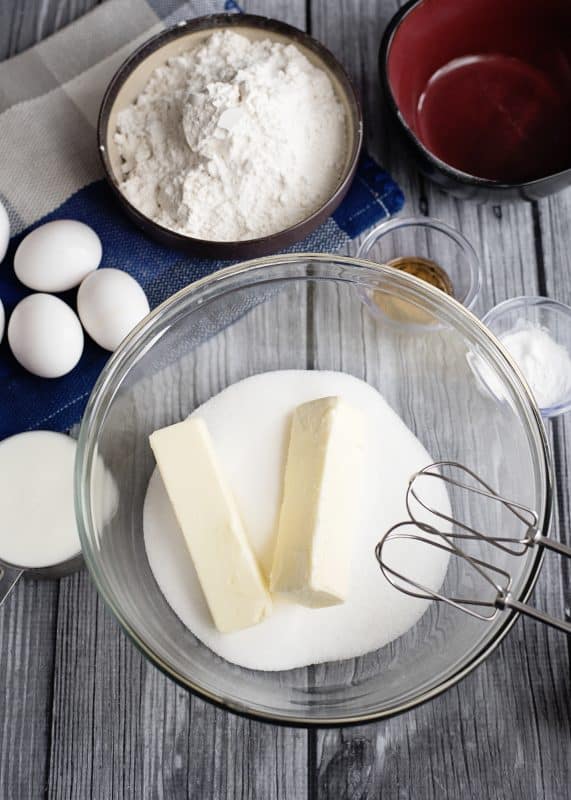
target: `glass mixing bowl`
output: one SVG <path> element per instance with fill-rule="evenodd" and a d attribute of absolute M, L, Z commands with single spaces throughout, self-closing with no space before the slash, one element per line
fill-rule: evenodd
<path fill-rule="evenodd" d="M 544 533 L 551 511 L 551 462 L 538 408 L 505 350 L 486 328 L 460 304 L 415 278 L 369 262 L 329 255 L 288 255 L 260 259 L 225 269 L 184 289 L 162 304 L 135 329 L 109 361 L 91 395 L 81 428 L 76 469 L 76 507 L 84 557 L 100 593 L 129 636 L 155 665 L 188 689 L 228 709 L 270 721 L 304 725 L 330 725 L 370 721 L 404 711 L 450 687 L 484 659 L 513 624 L 515 616 L 504 612 L 491 623 L 472 618 L 444 604 L 433 603 L 415 626 L 388 646 L 356 659 L 281 672 L 252 671 L 228 663 L 201 644 L 170 609 L 150 570 L 143 542 L 142 511 L 147 484 L 155 464 L 147 439 L 151 431 L 184 418 L 198 405 L 236 380 L 264 371 L 288 368 L 343 370 L 377 387 L 435 459 L 453 459 L 468 465 L 508 497 L 536 509 Z M 473 552 L 512 572 L 514 596 L 525 599 L 531 590 L 541 561 L 536 552 L 520 558 L 496 550 L 492 554 L 479 542 Z M 450 490 L 453 512 L 474 524 L 516 535 L 514 516 L 485 506 L 474 496 Z M 374 308 L 388 298 L 439 323 L 419 330 L 394 326 Z M 444 590 L 458 594 L 474 592 L 472 573 L 463 561 L 449 566 Z M 471 365 L 479 358 L 505 388 L 498 398 L 483 389 Z M 119 492 L 115 515 L 109 521 L 109 493 Z M 98 456 L 106 463 L 105 479 L 96 467 Z"/>

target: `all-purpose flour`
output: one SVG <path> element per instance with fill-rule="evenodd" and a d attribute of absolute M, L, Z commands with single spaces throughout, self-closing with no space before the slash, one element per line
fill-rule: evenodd
<path fill-rule="evenodd" d="M 274 233 L 300 221 L 319 208 L 337 186 L 343 168 L 346 136 L 345 114 L 327 74 L 312 64 L 297 47 L 267 40 L 254 41 L 228 30 L 215 33 L 200 46 L 173 58 L 153 72 L 137 100 L 118 114 L 115 142 L 123 162 L 123 192 L 135 207 L 161 225 L 198 238 L 219 241 L 252 239 Z"/>
<path fill-rule="evenodd" d="M 143 518 L 145 546 L 151 569 L 167 601 L 186 626 L 208 647 L 229 661 L 252 669 L 278 670 L 355 657 L 377 649 L 406 632 L 422 616 L 430 601 L 413 598 L 394 589 L 381 573 L 374 554 L 375 545 L 391 525 L 407 518 L 405 496 L 409 478 L 416 471 L 434 460 L 374 387 L 350 375 L 338 372 L 293 370 L 264 373 L 242 380 L 213 397 L 194 412 L 205 419 L 225 476 L 235 497 L 252 546 L 265 575 L 270 574 L 292 412 L 297 405 L 316 398 L 337 395 L 365 413 L 368 423 L 362 506 L 356 510 L 357 523 L 352 544 L 350 590 L 345 603 L 321 609 L 310 609 L 274 596 L 273 613 L 258 625 L 230 634 L 221 634 L 214 626 L 190 556 L 158 471 L 153 472 L 146 495 Z M 391 563 L 414 580 L 438 590 L 446 572 L 449 556 L 438 548 L 422 546 L 411 540 L 403 540 L 391 547 Z M 443 481 L 432 481 L 426 500 L 449 515 L 450 505 Z"/>

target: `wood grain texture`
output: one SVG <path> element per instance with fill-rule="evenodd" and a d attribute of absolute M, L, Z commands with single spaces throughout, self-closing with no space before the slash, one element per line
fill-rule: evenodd
<path fill-rule="evenodd" d="M 46 797 L 49 786 L 49 768 L 52 739 L 52 701 L 56 666 L 58 603 L 60 588 L 72 579 L 57 581 L 20 580 L 0 611 L 0 666 L 2 702 L 2 723 L 0 727 L 0 797 L 18 800 Z M 19 0 L 0 3 L 0 60 L 19 53 L 80 16 L 97 4 L 92 0 L 81 0 L 55 3 L 48 0 Z"/>
<path fill-rule="evenodd" d="M 176 686 L 138 653 L 106 610 L 86 573 L 66 582 L 60 590 L 55 677 L 53 693 L 53 723 L 49 791 L 50 798 L 184 798 L 205 798 L 264 797 L 273 800 L 306 795 L 306 732 L 268 726 L 227 714 L 197 699 Z M 264 367 L 276 351 L 283 353 L 281 367 L 295 366 L 288 357 L 287 343 L 279 341 L 285 327 L 278 324 L 282 300 L 276 298 L 270 315 L 262 304 L 241 321 L 250 341 L 262 344 L 245 355 L 232 336 L 224 335 L 214 343 L 206 342 L 202 369 L 193 369 L 189 380 L 178 380 L 172 394 L 174 415 L 187 414 L 191 400 L 186 389 L 191 384 L 194 402 L 199 403 L 228 384 Z M 296 329 L 306 331 L 304 305 L 288 297 L 288 319 L 292 317 L 292 304 L 298 315 Z M 165 410 L 157 398 L 155 412 L 160 416 Z"/>
<path fill-rule="evenodd" d="M 172 683 L 139 654 L 110 615 L 85 572 L 56 584 L 22 583 L 0 613 L 0 630 L 5 647 L 2 656 L 5 709 L 0 747 L 0 797 L 13 798 L 120 798 L 253 798 L 276 800 L 307 795 L 307 737 L 303 731 L 272 727 L 232 716 L 196 699 Z M 11 16 L 13 24 L 4 54 L 9 56 L 72 19 L 76 6 L 48 3 L 37 9 L 38 18 L 28 8 L 25 17 Z M 251 354 L 235 353 L 231 346 L 214 354 L 211 365 L 197 380 L 206 396 L 247 369 L 255 369 Z M 270 14 L 303 28 L 305 21 L 305 3 L 277 2 L 270 12 L 267 3 L 248 3 L 247 11 Z M 251 322 L 268 353 L 281 348 L 274 321 L 261 309 Z"/>
<path fill-rule="evenodd" d="M 265 798 L 273 800 L 306 796 L 307 786 L 306 765 L 307 749 L 305 732 L 273 727 L 229 715 L 187 694 L 142 658 L 104 608 L 86 575 L 62 587 L 58 619 L 57 643 L 66 642 L 66 649 L 58 651 L 57 672 L 53 696 L 54 728 L 50 767 L 50 798 L 134 798 L 164 798 L 170 800 L 181 798 Z M 203 373 L 195 375 L 195 392 L 206 397 L 256 367 L 250 362 L 255 353 L 237 353 L 230 342 L 215 352 Z M 278 2 L 270 11 L 267 3 L 244 3 L 246 10 L 275 16 L 302 28 L 305 21 L 305 5 L 297 2 Z M 256 327 L 256 338 L 263 343 L 262 352 L 282 351 L 275 321 L 260 307 L 249 322 Z"/>
<path fill-rule="evenodd" d="M 314 783 L 319 797 L 371 798 L 375 797 L 422 798 L 462 797 L 479 798 L 567 798 L 570 777 L 569 754 L 571 746 L 569 675 L 569 657 L 564 637 L 521 619 L 512 633 L 487 662 L 455 688 L 428 705 L 383 724 L 341 732 L 330 731 L 316 735 L 314 759 L 319 773 Z M 509 296 L 539 293 L 542 282 L 538 253 L 542 247 L 536 219 L 537 212 L 530 203 L 479 206 L 453 199 L 415 174 L 388 136 L 382 109 L 377 71 L 377 52 L 383 28 L 400 3 L 349 0 L 334 4 L 312 0 L 312 32 L 341 58 L 361 91 L 368 125 L 368 147 L 396 176 L 408 197 L 404 214 L 428 214 L 445 220 L 465 233 L 481 256 L 484 281 L 476 312 L 482 313 Z M 547 251 L 555 250 L 560 281 L 571 294 L 568 248 L 569 192 L 542 205 L 543 221 L 552 227 Z M 569 586 L 569 570 L 556 558 L 546 562 L 532 602 L 553 613 L 563 613 L 563 589 Z M 560 434 L 555 444 L 560 490 L 559 519 L 568 519 L 565 443 Z M 566 280 L 561 276 L 564 260 Z M 561 421 L 556 428 L 566 430 Z"/>
<path fill-rule="evenodd" d="M 0 610 L 0 692 L 2 712 L 0 723 L 0 797 L 7 798 L 40 797 L 48 779 L 48 763 L 51 733 L 52 689 L 54 670 L 56 612 L 58 595 L 58 582 L 20 580 Z"/>
<path fill-rule="evenodd" d="M 463 798 L 567 800 L 571 783 L 571 715 L 569 642 L 556 633 L 522 620 L 488 661 L 459 685 L 431 703 L 388 722 L 351 729 L 310 733 L 260 724 L 229 715 L 189 695 L 148 664 L 127 639 L 103 605 L 86 573 L 56 583 L 22 582 L 0 611 L 0 668 L 3 716 L 0 728 L 0 796 L 16 800 L 40 797 L 79 799 L 93 798 L 251 798 L 255 800 L 331 799 L 336 800 Z M 310 31 L 338 55 L 354 79 L 364 101 L 369 149 L 396 175 L 408 198 L 404 213 L 436 215 L 464 231 L 482 257 L 483 287 L 476 311 L 481 313 L 508 296 L 542 292 L 571 303 L 571 192 L 535 204 L 481 206 L 457 201 L 431 186 L 412 169 L 388 135 L 380 99 L 376 60 L 382 29 L 399 4 L 394 0 L 245 0 L 245 10 L 276 17 Z M 95 6 L 94 0 L 4 0 L 0 5 L 0 58 L 13 55 Z M 571 423 L 563 419 L 551 426 L 558 487 L 553 533 L 570 542 Z M 541 608 L 571 617 L 571 571 L 557 556 L 548 556 L 532 600 Z M 197 377 L 206 390 L 255 366 L 229 347 L 214 352 L 208 373 Z M 260 309 L 252 320 L 267 348 L 280 348 L 272 321 Z"/>

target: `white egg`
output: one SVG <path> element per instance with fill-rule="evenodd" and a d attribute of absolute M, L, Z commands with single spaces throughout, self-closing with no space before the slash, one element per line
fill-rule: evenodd
<path fill-rule="evenodd" d="M 35 229 L 24 238 L 17 249 L 14 258 L 14 270 L 19 280 L 27 287 L 42 292 L 56 292 L 65 291 L 79 285 L 86 276 L 97 268 L 101 260 L 102 252 L 101 242 L 94 230 L 84 223 L 73 220 L 57 220 L 45 224 Z"/>
<path fill-rule="evenodd" d="M 149 313 L 149 305 L 143 290 L 134 278 L 119 269 L 103 268 L 87 276 L 79 288 L 77 299 L 78 314 L 88 334 L 104 349 L 114 351 L 125 337 L 143 317 Z"/>
<path fill-rule="evenodd" d="M 50 378 L 57 378 L 71 371 L 79 361 L 83 350 L 84 338 L 80 322 L 71 308 L 59 298 L 46 294 L 32 294 L 20 301 L 12 313 L 8 325 L 8 341 L 13 354 L 20 364 L 28 371 L 41 377 Z"/>
<path fill-rule="evenodd" d="M 0 344 L 2 340 L 4 332 L 5 324 L 5 313 L 3 305 L 0 299 Z"/>
<path fill-rule="evenodd" d="M 4 258 L 8 247 L 10 236 L 10 225 L 7 211 L 0 200 L 0 263 Z"/>

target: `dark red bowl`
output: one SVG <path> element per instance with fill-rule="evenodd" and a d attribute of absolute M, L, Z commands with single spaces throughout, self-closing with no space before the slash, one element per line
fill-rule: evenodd
<path fill-rule="evenodd" d="M 383 36 L 380 51 L 380 72 L 389 109 L 399 131 L 423 172 L 453 194 L 489 199 L 516 197 L 537 198 L 571 185 L 571 2 L 562 0 L 412 0 L 393 17 Z"/>

